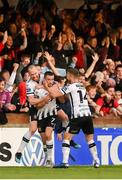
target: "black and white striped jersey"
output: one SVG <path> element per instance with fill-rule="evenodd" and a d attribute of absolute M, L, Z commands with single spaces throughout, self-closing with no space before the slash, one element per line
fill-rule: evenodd
<path fill-rule="evenodd" d="M 80 117 L 87 116 L 91 115 L 90 109 L 88 103 L 86 95 L 86 90 L 84 86 L 79 83 L 74 83 L 69 85 L 68 85 L 62 88 L 61 91 L 64 94 L 68 94 L 70 100 L 71 108 L 71 118 L 76 118 Z"/>
<path fill-rule="evenodd" d="M 33 95 L 34 97 L 34 93 L 36 88 L 37 82 L 30 79 L 30 81 L 29 79 L 26 83 L 26 95 L 28 96 Z"/>
<path fill-rule="evenodd" d="M 38 110 L 37 114 L 38 120 L 41 120 L 48 117 L 49 116 L 53 116 L 57 115 L 56 100 L 57 99 L 54 99 L 50 101 L 49 100 L 48 104 L 47 104 L 43 107 L 39 109 Z M 36 97 L 38 97 L 40 99 L 48 95 L 48 91 L 44 90 L 46 89 L 41 88 L 40 89 L 36 89 L 34 93 Z"/>
<path fill-rule="evenodd" d="M 26 83 L 26 92 L 27 96 L 34 95 L 34 91 L 36 90 L 36 85 L 42 84 L 43 76 L 42 78 L 41 73 L 39 77 L 39 82 L 35 81 L 31 79 L 29 79 Z"/>

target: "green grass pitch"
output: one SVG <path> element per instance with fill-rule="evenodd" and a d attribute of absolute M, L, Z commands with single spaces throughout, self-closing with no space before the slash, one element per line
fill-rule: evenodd
<path fill-rule="evenodd" d="M 73 166 L 75 167 L 70 167 L 67 169 L 54 168 L 38 167 L 0 167 L 0 179 L 122 179 L 122 166 L 102 166 L 99 168 L 97 168 L 97 169 L 90 166 Z"/>

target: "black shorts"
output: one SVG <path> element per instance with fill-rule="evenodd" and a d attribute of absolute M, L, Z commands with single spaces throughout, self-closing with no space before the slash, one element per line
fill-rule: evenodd
<path fill-rule="evenodd" d="M 94 134 L 94 130 L 93 123 L 91 116 L 84 116 L 86 117 L 81 117 L 75 118 L 70 120 L 69 125 L 66 131 L 72 134 L 77 134 L 81 131 L 79 130 L 82 130 L 84 134 Z"/>
<path fill-rule="evenodd" d="M 30 121 L 37 121 L 37 108 L 36 108 L 33 106 L 32 105 L 29 109 L 29 113 Z"/>
<path fill-rule="evenodd" d="M 57 103 L 57 107 L 58 107 L 57 109 L 58 111 L 61 110 L 63 110 L 68 116 L 70 120 L 71 114 L 71 108 L 70 103 L 71 102 L 67 101 L 64 103 Z"/>
<path fill-rule="evenodd" d="M 41 120 L 38 120 L 38 130 L 40 133 L 45 132 L 46 128 L 48 127 L 52 127 L 54 129 L 56 125 L 56 116 L 50 116 Z"/>

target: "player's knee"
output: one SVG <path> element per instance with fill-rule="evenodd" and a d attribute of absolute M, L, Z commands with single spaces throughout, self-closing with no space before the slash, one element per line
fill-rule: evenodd
<path fill-rule="evenodd" d="M 69 119 L 67 114 L 62 110 L 58 111 L 58 115 L 57 113 L 59 119 L 62 121 L 68 121 Z"/>
<path fill-rule="evenodd" d="M 48 141 L 52 139 L 52 136 L 50 135 L 46 135 L 46 140 L 48 140 Z"/>
<path fill-rule="evenodd" d="M 86 134 L 85 137 L 87 141 L 88 142 L 92 140 L 93 140 L 93 134 Z"/>
<path fill-rule="evenodd" d="M 62 117 L 62 121 L 68 121 L 69 119 L 67 115 L 63 115 Z"/>
<path fill-rule="evenodd" d="M 46 132 L 46 140 L 51 140 L 52 138 L 52 134 L 50 132 Z"/>
<path fill-rule="evenodd" d="M 31 130 L 31 135 L 32 135 L 36 132 L 37 128 L 38 127 L 31 127 L 30 132 Z"/>
<path fill-rule="evenodd" d="M 69 140 L 69 142 L 72 138 L 72 135 L 68 133 L 65 133 L 64 136 L 64 140 Z"/>
<path fill-rule="evenodd" d="M 32 136 L 36 131 L 37 129 L 37 122 L 36 121 L 32 121 L 30 124 L 29 130 L 31 133 Z"/>

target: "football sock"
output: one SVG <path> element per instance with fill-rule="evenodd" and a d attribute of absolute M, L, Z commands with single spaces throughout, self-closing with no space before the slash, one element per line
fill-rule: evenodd
<path fill-rule="evenodd" d="M 52 157 L 53 147 L 53 140 L 49 140 L 49 142 L 47 139 L 46 143 L 47 151 L 47 160 L 48 160 L 52 161 Z"/>
<path fill-rule="evenodd" d="M 62 123 L 62 127 L 64 128 L 68 128 L 67 127 L 69 123 L 69 121 L 63 121 Z"/>
<path fill-rule="evenodd" d="M 70 150 L 70 141 L 68 140 L 64 140 L 62 144 L 62 148 L 63 158 L 63 163 L 68 163 L 69 156 Z"/>
<path fill-rule="evenodd" d="M 44 143 L 43 145 L 43 149 L 46 157 L 47 157 L 47 147 Z"/>
<path fill-rule="evenodd" d="M 27 132 L 26 133 L 23 137 L 20 145 L 17 152 L 21 152 L 22 154 L 22 152 L 29 142 L 31 137 L 31 132 L 29 131 Z"/>
<path fill-rule="evenodd" d="M 93 160 L 95 160 L 95 161 L 99 159 L 98 157 L 96 145 L 94 141 L 95 140 L 92 140 L 88 142 L 89 148 L 90 151 L 92 156 Z"/>

